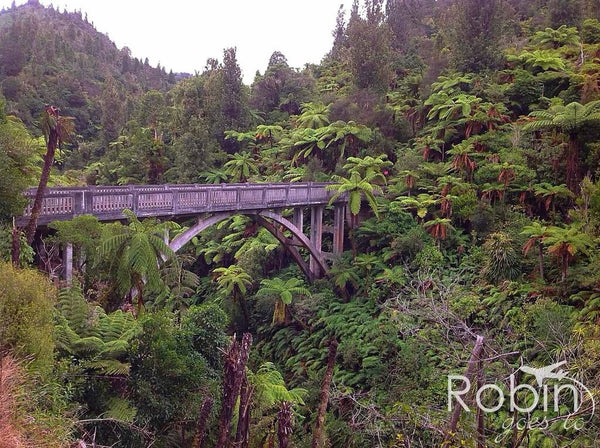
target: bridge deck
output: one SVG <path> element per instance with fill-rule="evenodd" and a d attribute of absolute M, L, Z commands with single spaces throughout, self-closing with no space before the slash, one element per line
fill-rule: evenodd
<path fill-rule="evenodd" d="M 325 189 L 326 183 L 271 183 L 259 184 L 255 183 L 210 185 L 204 184 L 133 185 L 123 186 L 101 186 L 54 188 L 47 188 L 38 225 L 45 225 L 55 220 L 69 220 L 79 215 L 92 214 L 102 221 L 110 221 L 124 218 L 123 209 L 131 209 L 138 217 L 171 217 L 223 211 L 247 211 L 304 206 L 327 205 L 334 193 Z M 22 216 L 17 219 L 17 225 L 25 225 L 31 212 L 32 199 Z M 25 196 L 31 199 L 35 196 L 36 188 L 26 190 Z"/>

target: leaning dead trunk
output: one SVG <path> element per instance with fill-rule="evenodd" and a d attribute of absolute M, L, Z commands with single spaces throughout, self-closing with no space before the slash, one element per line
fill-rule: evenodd
<path fill-rule="evenodd" d="M 479 362 L 483 348 L 484 338 L 478 335 L 467 366 L 464 376 L 471 379 L 479 364 Z M 461 412 L 462 407 L 457 405 L 454 409 L 451 418 L 448 431 L 446 435 L 446 444 L 450 441 L 455 433 Z"/>
<path fill-rule="evenodd" d="M 31 245 L 35 235 L 38 219 L 41 212 L 43 200 L 45 194 L 48 181 L 56 150 L 62 142 L 71 141 L 74 132 L 73 117 L 61 117 L 58 109 L 53 106 L 45 106 L 41 119 L 41 127 L 43 131 L 46 142 L 46 153 L 44 157 L 44 163 L 31 212 L 31 216 L 26 229 L 26 239 L 28 244 Z"/>
<path fill-rule="evenodd" d="M 318 410 L 311 448 L 317 448 L 322 444 L 325 416 L 330 394 L 330 386 L 334 368 L 336 355 L 337 355 L 338 342 L 335 339 L 330 342 L 328 357 L 328 361 L 321 387 L 320 398 L 320 404 Z"/>
<path fill-rule="evenodd" d="M 44 159 L 44 163 L 39 183 L 37 188 L 35 197 L 31 212 L 30 218 L 26 230 L 26 235 L 27 243 L 31 245 L 34 238 L 38 220 L 40 215 L 43 201 L 57 146 L 58 136 L 57 131 L 51 131 L 49 138 L 48 136 L 47 149 Z"/>
<path fill-rule="evenodd" d="M 222 406 L 219 421 L 219 432 L 216 446 L 224 448 L 228 446 L 229 437 L 231 429 L 231 423 L 234 412 L 236 402 L 240 391 L 252 341 L 252 337 L 250 333 L 244 333 L 241 343 L 236 342 L 234 335 L 230 346 L 225 356 L 225 360 L 223 384 L 223 393 Z"/>
<path fill-rule="evenodd" d="M 213 406 L 214 401 L 211 396 L 206 396 L 201 406 L 198 417 L 196 425 L 196 430 L 191 448 L 203 448 L 206 434 L 206 430 L 209 417 Z"/>

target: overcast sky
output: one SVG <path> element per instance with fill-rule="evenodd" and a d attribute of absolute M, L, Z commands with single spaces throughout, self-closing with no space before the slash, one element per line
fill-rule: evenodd
<path fill-rule="evenodd" d="M 168 71 L 192 73 L 203 70 L 208 57 L 222 59 L 223 48 L 237 46 L 237 56 L 246 84 L 251 83 L 257 70 L 264 72 L 270 56 L 274 51 L 280 51 L 286 56 L 291 66 L 301 68 L 306 63 L 318 63 L 331 47 L 336 16 L 340 4 L 344 3 L 348 12 L 351 0 L 140 0 L 40 0 L 43 5 L 52 4 L 62 12 L 65 8 L 69 11 L 80 10 L 88 15 L 88 21 L 93 22 L 97 30 L 109 36 L 119 48 L 129 47 L 133 56 L 142 59 L 148 57 L 152 65 L 159 63 Z M 9 7 L 13 0 L 0 0 L 0 7 Z M 18 6 L 27 0 L 16 0 Z"/>

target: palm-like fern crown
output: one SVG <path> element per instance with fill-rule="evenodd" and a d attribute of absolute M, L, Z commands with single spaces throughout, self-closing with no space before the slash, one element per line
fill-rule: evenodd
<path fill-rule="evenodd" d="M 600 101 L 594 101 L 583 105 L 577 102 L 573 102 L 565 106 L 561 104 L 553 105 L 547 110 L 543 110 L 531 112 L 529 116 L 536 119 L 526 124 L 523 129 L 527 131 L 534 131 L 546 129 L 556 129 L 567 134 L 576 133 L 584 126 L 594 123 L 600 122 Z"/>
<path fill-rule="evenodd" d="M 178 225 L 170 221 L 160 222 L 149 220 L 140 221 L 131 210 L 122 211 L 128 218 L 130 222 L 127 226 L 120 229 L 121 232 L 104 240 L 100 250 L 101 257 L 106 257 L 116 264 L 116 278 L 119 289 L 122 293 L 126 293 L 145 282 L 152 288 L 159 288 L 163 285 L 160 274 L 159 265 L 160 261 L 175 258 L 175 254 L 163 239 L 169 230 L 178 228 Z"/>
<path fill-rule="evenodd" d="M 273 296 L 277 298 L 287 305 L 291 304 L 292 300 L 295 295 L 302 295 L 307 297 L 311 297 L 310 291 L 304 286 L 304 282 L 302 280 L 295 278 L 291 278 L 287 280 L 283 280 L 277 277 L 272 279 L 265 279 L 261 281 L 261 287 L 257 293 L 259 295 L 266 295 Z"/>
<path fill-rule="evenodd" d="M 358 215 L 361 208 L 362 197 L 364 196 L 376 216 L 378 216 L 378 208 L 375 196 L 376 193 L 381 193 L 381 187 L 371 183 L 374 178 L 364 178 L 356 171 L 352 171 L 349 178 L 338 176 L 332 176 L 337 183 L 334 185 L 329 185 L 325 187 L 328 190 L 337 190 L 330 200 L 330 204 L 334 203 L 337 199 L 346 194 L 348 195 L 348 202 L 352 215 Z"/>
<path fill-rule="evenodd" d="M 247 288 L 252 284 L 252 278 L 244 269 L 236 265 L 230 265 L 232 266 L 213 269 L 213 274 L 215 275 L 219 290 L 226 294 L 232 294 L 239 291 L 242 295 L 247 292 Z"/>

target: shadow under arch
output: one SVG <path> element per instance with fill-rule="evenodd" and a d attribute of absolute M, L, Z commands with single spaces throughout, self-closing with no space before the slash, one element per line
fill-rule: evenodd
<path fill-rule="evenodd" d="M 268 210 L 261 211 L 233 211 L 219 212 L 206 217 L 199 218 L 196 224 L 186 230 L 173 239 L 168 245 L 175 253 L 183 247 L 196 236 L 209 227 L 217 224 L 236 215 L 243 215 L 251 218 L 271 233 L 286 249 L 294 261 L 298 264 L 310 283 L 320 276 L 320 273 L 328 273 L 328 267 L 322 254 L 302 231 L 291 222 L 279 214 Z M 305 261 L 296 247 L 299 245 L 307 249 L 316 262 L 318 267 L 317 272 L 313 272 L 310 268 L 310 264 Z M 290 231 L 293 237 L 291 239 L 286 236 L 280 227 Z"/>

